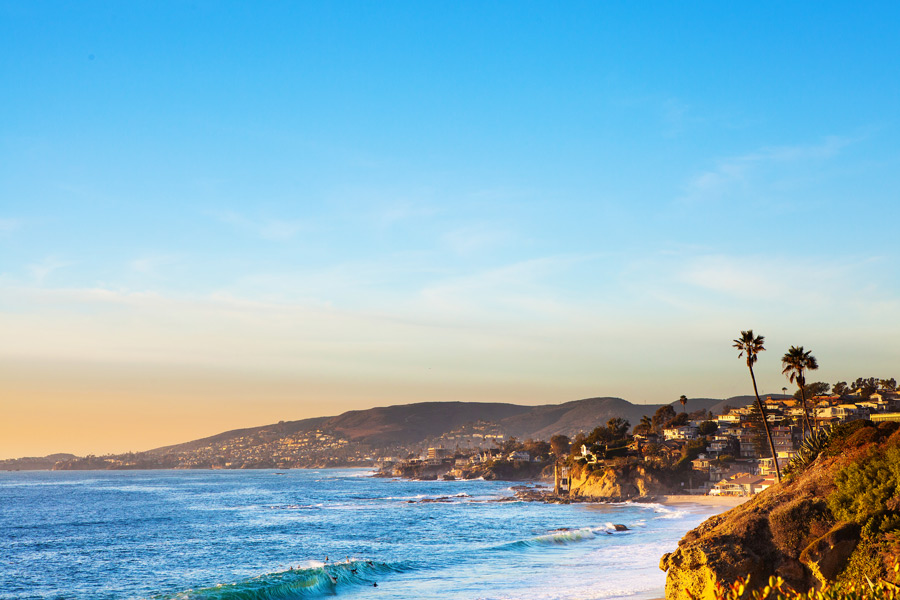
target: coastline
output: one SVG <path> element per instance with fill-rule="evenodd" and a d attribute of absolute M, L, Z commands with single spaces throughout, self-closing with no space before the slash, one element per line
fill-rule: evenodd
<path fill-rule="evenodd" d="M 186 565 L 169 555 L 149 556 L 165 565 L 166 574 L 144 574 L 138 561 L 126 566 L 127 577 L 119 577 L 101 562 L 91 565 L 70 595 L 77 600 L 94 598 L 99 584 L 115 587 L 118 597 L 146 597 L 137 587 L 151 588 L 161 594 L 205 589 L 223 581 L 229 598 L 262 589 L 273 598 L 302 578 L 312 577 L 320 588 L 312 596 L 330 596 L 336 586 L 338 595 L 368 597 L 365 588 L 377 579 L 379 594 L 387 598 L 441 598 L 462 600 L 479 596 L 487 582 L 505 597 L 529 597 L 536 591 L 557 599 L 576 597 L 583 588 L 597 590 L 595 597 L 641 600 L 663 596 L 663 578 L 655 556 L 658 545 L 675 546 L 674 534 L 689 529 L 701 511 L 675 511 L 636 534 L 619 535 L 607 522 L 626 523 L 630 528 L 638 518 L 650 521 L 664 512 L 657 506 L 622 503 L 605 506 L 605 513 L 586 513 L 581 506 L 497 505 L 482 502 L 482 498 L 506 496 L 510 484 L 496 481 L 414 482 L 359 478 L 367 470 L 297 471 L 276 477 L 275 472 L 148 471 L 139 474 L 114 471 L 16 474 L 20 486 L 2 487 L 0 499 L 24 494 L 35 507 L 47 501 L 53 525 L 24 529 L 28 540 L 61 539 L 70 526 L 60 516 L 77 509 L 85 493 L 105 506 L 117 506 L 122 498 L 135 498 L 126 536 L 110 535 L 124 530 L 121 522 L 103 522 L 74 543 L 79 552 L 99 552 L 113 539 L 113 552 L 124 552 L 168 530 L 170 513 L 177 522 L 195 527 L 201 534 L 176 540 L 198 557 Z M 24 564 L 33 564 L 41 596 L 53 596 L 74 564 L 65 557 L 52 561 L 53 545 L 34 557 L 20 546 Z M 338 582 L 296 568 L 299 563 L 326 555 L 365 557 L 375 561 L 357 573 L 344 569 L 332 574 Z M 179 511 L 185 487 L 200 491 L 203 510 Z M 252 535 L 275 543 L 265 545 L 272 558 L 259 559 L 260 551 L 245 540 Z M 432 532 L 458 530 L 435 549 Z M 374 534 L 358 535 L 360 522 L 374 528 Z M 385 554 L 379 538 L 392 540 L 391 555 Z M 28 511 L 34 523 L 44 522 L 44 512 Z M 18 586 L 0 573 L 0 588 Z M 206 553 L 201 549 L 212 542 L 224 550 Z M 252 515 L 253 519 L 234 519 L 234 509 Z M 240 570 L 220 560 L 225 551 Z M 79 495 L 71 495 L 73 480 L 78 482 Z M 422 502 L 444 496 L 451 502 Z M 218 524 L 229 524 L 222 539 Z M 481 535 L 469 535 L 479 527 L 485 528 Z M 419 577 L 420 567 L 427 568 L 427 576 Z"/>
<path fill-rule="evenodd" d="M 709 506 L 718 506 L 731 508 L 742 504 L 752 498 L 752 496 L 719 496 L 697 495 L 664 495 L 658 497 L 658 501 L 662 504 L 668 505 L 687 504 L 699 504 Z"/>

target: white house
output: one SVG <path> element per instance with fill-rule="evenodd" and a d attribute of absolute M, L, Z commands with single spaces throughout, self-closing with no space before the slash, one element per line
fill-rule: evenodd
<path fill-rule="evenodd" d="M 687 426 L 682 426 L 664 429 L 663 432 L 665 440 L 691 440 L 697 438 L 697 428 L 692 426 L 686 425 Z"/>

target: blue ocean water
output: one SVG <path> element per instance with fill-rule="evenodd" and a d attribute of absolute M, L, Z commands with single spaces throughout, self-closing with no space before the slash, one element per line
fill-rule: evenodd
<path fill-rule="evenodd" d="M 471 481 L 412 481 L 373 478 L 363 470 L 0 472 L 0 599 L 103 599 L 276 600 L 325 597 L 403 599 L 550 599 L 649 598 L 662 596 L 665 575 L 657 568 L 660 556 L 676 547 L 678 538 L 718 509 L 691 505 L 668 507 L 656 504 L 558 505 L 496 501 L 512 495 L 509 482 Z M 614 523 L 626 524 L 628 531 L 614 531 Z"/>

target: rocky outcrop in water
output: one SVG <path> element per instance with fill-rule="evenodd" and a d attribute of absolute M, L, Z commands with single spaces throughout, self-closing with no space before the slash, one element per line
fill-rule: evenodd
<path fill-rule="evenodd" d="M 677 493 L 680 489 L 678 480 L 672 473 L 637 462 L 628 463 L 591 470 L 584 466 L 574 468 L 571 475 L 571 487 L 570 496 L 574 498 L 617 501 Z"/>

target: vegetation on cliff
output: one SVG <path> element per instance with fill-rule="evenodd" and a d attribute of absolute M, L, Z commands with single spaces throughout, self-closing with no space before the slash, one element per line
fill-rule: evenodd
<path fill-rule="evenodd" d="M 634 435 L 628 435 L 629 422 L 615 417 L 586 435 L 578 435 L 572 443 L 567 462 L 571 470 L 571 496 L 589 499 L 612 499 L 619 500 L 676 493 L 691 487 L 692 472 L 691 463 L 707 446 L 708 440 L 705 436 L 686 442 L 675 452 L 663 453 L 657 444 L 636 445 Z M 703 418 L 708 414 L 703 410 L 692 413 L 676 413 L 670 405 L 665 405 L 656 411 L 653 417 L 644 417 L 634 432 L 661 430 L 666 427 L 686 423 L 690 417 Z M 703 430 L 708 434 L 716 429 L 716 423 L 707 421 L 702 424 L 712 426 Z M 589 451 L 591 459 L 586 458 L 582 453 L 582 446 Z"/>
<path fill-rule="evenodd" d="M 895 565 L 893 577 L 893 582 L 883 578 L 875 582 L 850 583 L 842 582 L 824 584 L 821 588 L 802 591 L 792 589 L 782 578 L 774 576 L 770 577 L 766 586 L 754 590 L 750 589 L 748 580 L 740 579 L 728 586 L 719 586 L 716 591 L 716 600 L 900 600 L 900 576 L 898 572 L 900 565 Z"/>
<path fill-rule="evenodd" d="M 887 422 L 876 425 L 869 421 L 856 421 L 840 425 L 822 434 L 790 468 L 784 484 L 770 488 L 738 507 L 710 519 L 684 537 L 676 551 L 663 557 L 660 566 L 668 572 L 666 594 L 669 600 L 685 598 L 722 598 L 718 590 L 725 589 L 740 578 L 749 576 L 748 590 L 762 591 L 770 576 L 780 577 L 782 589 L 806 590 L 839 584 L 833 590 L 859 589 L 867 581 L 887 580 L 900 549 L 900 423 Z"/>

